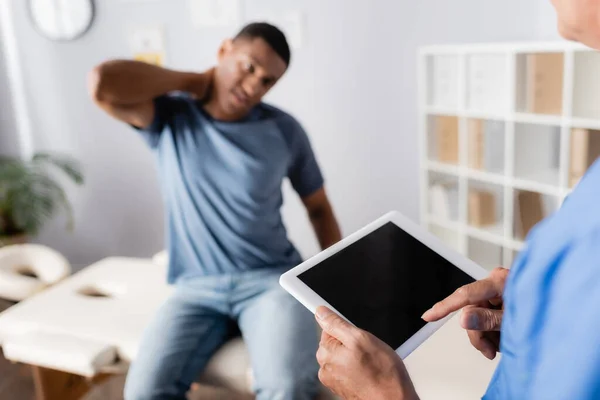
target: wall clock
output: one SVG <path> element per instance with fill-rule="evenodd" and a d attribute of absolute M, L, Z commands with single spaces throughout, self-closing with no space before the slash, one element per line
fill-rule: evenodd
<path fill-rule="evenodd" d="M 78 38 L 88 31 L 92 24 L 95 16 L 95 7 L 94 0 L 28 0 L 28 7 L 31 18 L 36 28 L 42 35 L 51 40 L 64 41 L 74 40 Z"/>

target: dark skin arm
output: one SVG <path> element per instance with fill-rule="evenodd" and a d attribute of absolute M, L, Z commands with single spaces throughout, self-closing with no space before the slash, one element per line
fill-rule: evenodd
<path fill-rule="evenodd" d="M 100 64 L 91 71 L 89 82 L 91 95 L 96 104 L 110 115 L 120 121 L 142 128 L 148 127 L 153 121 L 155 112 L 153 101 L 158 96 L 174 91 L 185 91 L 200 99 L 205 99 L 211 90 L 214 76 L 214 68 L 202 73 L 192 73 L 175 71 L 136 61 L 114 60 Z M 341 234 L 331 206 L 324 189 L 320 190 L 302 199 L 322 249 L 326 248 L 341 240 Z"/>
<path fill-rule="evenodd" d="M 91 97 L 98 106 L 110 115 L 120 121 L 142 128 L 148 127 L 153 121 L 155 112 L 153 101 L 156 97 L 174 91 L 186 91 L 198 98 L 204 98 L 209 90 L 212 82 L 213 70 L 202 73 L 193 73 L 170 70 L 142 62 L 123 60 L 112 60 L 100 64 L 91 71 L 89 78 L 89 88 Z"/>
<path fill-rule="evenodd" d="M 331 205 L 324 187 L 316 192 L 302 199 L 307 211 L 310 220 L 319 242 L 321 248 L 325 249 L 341 240 L 341 233 Z"/>

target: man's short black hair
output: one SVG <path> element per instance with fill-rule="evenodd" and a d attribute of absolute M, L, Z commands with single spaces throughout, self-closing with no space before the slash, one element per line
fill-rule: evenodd
<path fill-rule="evenodd" d="M 283 32 L 276 27 L 268 23 L 262 22 L 255 22 L 247 25 L 236 35 L 235 39 L 242 38 L 252 39 L 259 38 L 263 39 L 282 59 L 289 66 L 291 58 L 291 52 L 286 38 Z"/>

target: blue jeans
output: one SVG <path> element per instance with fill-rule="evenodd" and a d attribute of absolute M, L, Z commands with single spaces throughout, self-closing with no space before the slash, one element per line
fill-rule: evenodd
<path fill-rule="evenodd" d="M 132 363 L 125 386 L 125 400 L 183 400 L 191 384 L 197 379 L 211 357 L 221 345 L 231 337 L 232 321 L 237 323 L 248 348 L 255 384 L 254 390 L 258 400 L 313 400 L 318 394 L 318 366 L 315 355 L 318 347 L 318 335 L 313 315 L 278 285 L 279 276 L 285 269 L 251 271 L 232 274 L 196 278 L 178 283 L 173 294 L 159 310 L 144 334 L 136 360 Z"/>

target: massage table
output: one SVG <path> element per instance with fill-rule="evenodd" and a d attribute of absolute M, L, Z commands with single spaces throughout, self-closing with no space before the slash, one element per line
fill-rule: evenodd
<path fill-rule="evenodd" d="M 10 308 L 0 315 L 0 344 L 7 359 L 14 362 L 28 364 L 33 367 L 38 400 L 78 400 L 95 385 L 115 374 L 126 374 L 128 366 L 136 356 L 143 331 L 157 309 L 173 290 L 165 281 L 166 269 L 164 258 L 156 257 L 154 259 L 108 258 L 100 261 L 71 276 L 59 283 Z M 489 361 L 472 348 L 464 331 L 459 327 L 457 318 L 453 318 L 406 359 L 406 364 L 422 400 L 429 399 L 477 399 L 482 396 L 494 370 L 496 362 Z M 249 358 L 242 339 L 236 338 L 224 345 L 213 358 L 198 382 L 226 388 L 237 392 L 250 393 L 252 375 L 249 365 Z M 324 389 L 322 400 L 335 398 Z"/>
<path fill-rule="evenodd" d="M 56 251 L 48 247 L 37 244 L 17 244 L 0 247 L 0 298 L 14 302 L 22 301 L 66 278 L 71 272 L 71 267 L 66 258 Z"/>

